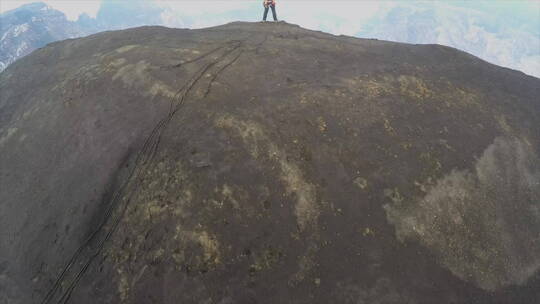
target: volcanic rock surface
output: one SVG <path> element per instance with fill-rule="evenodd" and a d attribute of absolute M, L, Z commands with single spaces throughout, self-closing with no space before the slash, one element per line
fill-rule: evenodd
<path fill-rule="evenodd" d="M 283 23 L 234 23 L 218 27 L 194 30 L 147 27 L 111 32 L 50 44 L 8 67 L 0 76 L 0 303 L 518 303 L 536 303 L 540 298 L 540 80 L 515 71 L 494 66 L 465 53 L 437 45 L 416 45 L 334 36 Z"/>

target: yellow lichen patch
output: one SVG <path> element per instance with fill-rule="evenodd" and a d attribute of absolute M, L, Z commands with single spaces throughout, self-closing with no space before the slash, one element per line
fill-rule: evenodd
<path fill-rule="evenodd" d="M 426 182 L 427 183 L 422 183 L 418 181 L 416 181 L 415 179 L 414 184 L 421 192 L 426 193 L 427 191 L 427 185 L 430 185 L 432 183 L 432 179 L 430 176 Z"/>
<path fill-rule="evenodd" d="M 179 55 L 186 55 L 186 53 L 191 53 L 191 49 L 187 48 L 175 48 L 170 50 Z"/>
<path fill-rule="evenodd" d="M 356 177 L 353 181 L 354 184 L 361 189 L 364 190 L 368 187 L 368 182 L 365 178 L 361 177 Z"/>
<path fill-rule="evenodd" d="M 121 302 L 124 303 L 127 301 L 130 293 L 130 285 L 128 277 L 122 269 L 117 269 L 117 273 L 119 277 L 118 284 L 118 292 Z"/>
<path fill-rule="evenodd" d="M 369 227 L 367 227 L 362 230 L 362 236 L 366 237 L 368 236 L 372 236 L 374 235 L 374 231 Z"/>
<path fill-rule="evenodd" d="M 470 89 L 460 88 L 455 88 L 449 93 L 452 93 L 456 94 L 463 105 L 472 106 L 470 105 L 480 106 L 479 100 L 481 95 L 475 92 Z"/>
<path fill-rule="evenodd" d="M 123 46 L 115 50 L 118 53 L 124 53 L 129 51 L 140 46 L 141 45 L 127 45 Z"/>
<path fill-rule="evenodd" d="M 308 101 L 305 93 L 302 93 L 300 97 L 300 103 L 302 104 L 306 104 Z"/>
<path fill-rule="evenodd" d="M 219 127 L 234 130 L 242 139 L 247 149 L 255 159 L 266 158 L 278 163 L 280 170 L 280 178 L 284 184 L 288 195 L 295 195 L 296 199 L 295 212 L 299 228 L 302 230 L 315 226 L 320 212 L 316 200 L 316 191 L 314 185 L 306 181 L 300 168 L 294 163 L 288 160 L 285 151 L 281 150 L 266 134 L 262 126 L 255 122 L 251 121 L 244 121 L 229 115 L 218 118 L 215 123 Z"/>
<path fill-rule="evenodd" d="M 182 267 L 183 263 L 189 262 L 192 268 L 199 269 L 212 269 L 219 265 L 221 261 L 220 245 L 215 235 L 205 230 L 186 230 L 183 226 L 179 225 L 175 229 L 175 234 L 173 238 L 176 242 L 175 248 L 171 255 L 178 267 Z M 187 250 L 194 244 L 200 248 L 202 254 L 193 257 L 193 252 Z M 188 256 L 192 256 L 189 260 L 188 262 Z"/>
<path fill-rule="evenodd" d="M 113 60 L 108 64 L 111 66 L 117 68 L 125 64 L 128 61 L 124 58 L 117 58 Z"/>
<path fill-rule="evenodd" d="M 172 254 L 172 257 L 176 265 L 176 269 L 181 269 L 186 259 L 185 253 L 183 250 L 175 249 Z"/>
<path fill-rule="evenodd" d="M 293 275 L 289 281 L 290 284 L 296 284 L 304 280 L 315 266 L 314 257 L 318 247 L 319 236 L 317 223 L 320 212 L 317 200 L 315 186 L 306 180 L 302 171 L 297 164 L 287 159 L 285 151 L 272 141 L 270 137 L 261 125 L 252 121 L 244 121 L 230 115 L 226 115 L 216 119 L 216 126 L 223 128 L 233 130 L 242 140 L 247 149 L 253 157 L 262 161 L 269 160 L 276 163 L 279 170 L 279 177 L 285 186 L 286 194 L 294 197 L 296 201 L 294 210 L 300 234 L 300 232 L 310 231 L 309 241 L 310 245 L 305 255 L 300 258 L 298 272 Z M 254 270 L 263 269 L 266 265 L 263 259 L 263 263 L 257 263 L 253 265 Z"/>
<path fill-rule="evenodd" d="M 424 152 L 420 154 L 419 158 L 424 164 L 423 169 L 424 167 L 424 173 L 429 175 L 434 174 L 438 172 L 442 169 L 442 165 L 441 163 L 432 152 Z"/>
<path fill-rule="evenodd" d="M 350 88 L 354 91 L 363 95 L 370 99 L 379 97 L 391 94 L 394 91 L 392 87 L 391 80 L 383 78 L 379 79 L 365 75 L 360 77 L 350 78 L 343 79 L 344 85 Z"/>
<path fill-rule="evenodd" d="M 28 110 L 27 110 L 23 113 L 22 118 L 24 120 L 28 119 L 32 116 L 39 111 L 40 107 L 39 104 L 37 104 L 33 106 Z"/>
<path fill-rule="evenodd" d="M 526 136 L 522 136 L 521 139 L 523 142 L 525 144 L 530 148 L 534 147 L 533 146 L 529 139 Z"/>
<path fill-rule="evenodd" d="M 53 91 L 57 91 L 64 96 L 64 103 L 68 105 L 72 103 L 74 99 L 79 99 L 83 95 L 82 92 L 85 88 L 89 82 L 96 81 L 100 79 L 100 78 L 106 70 L 104 66 L 100 64 L 87 64 L 72 72 L 67 75 L 54 86 L 51 90 Z"/>
<path fill-rule="evenodd" d="M 142 171 L 141 182 L 130 181 L 127 188 L 136 192 L 129 197 L 130 202 L 125 211 L 120 225 L 105 253 L 109 257 L 118 276 L 118 289 L 119 295 L 123 302 L 130 302 L 131 288 L 140 277 L 139 270 L 143 268 L 169 261 L 175 263 L 177 270 L 187 266 L 196 271 L 205 271 L 214 268 L 221 260 L 219 243 L 216 236 L 203 225 L 187 224 L 188 220 L 192 215 L 189 211 L 193 201 L 193 185 L 189 182 L 188 173 L 184 168 L 181 161 L 166 160 L 158 162 Z M 202 220 L 207 213 L 205 209 L 201 215 Z M 161 231 L 156 231 L 156 227 L 161 227 Z M 172 225 L 177 229 L 168 229 Z M 124 197 L 124 202 L 129 198 Z"/>
<path fill-rule="evenodd" d="M 316 249 L 312 244 L 306 254 L 300 257 L 298 265 L 299 268 L 297 272 L 289 279 L 288 284 L 291 286 L 296 286 L 303 281 L 310 275 L 317 265 L 317 264 L 314 260 L 314 256 Z"/>
<path fill-rule="evenodd" d="M 383 118 L 384 128 L 386 132 L 390 135 L 394 135 L 396 134 L 395 130 L 392 126 L 390 122 L 387 118 Z"/>
<path fill-rule="evenodd" d="M 144 265 L 138 272 L 134 277 L 130 278 L 130 275 L 126 273 L 126 272 L 122 267 L 117 269 L 117 274 L 119 278 L 117 287 L 118 293 L 121 303 L 129 303 L 130 299 L 131 291 L 137 282 L 142 276 L 148 267 L 147 265 Z"/>
<path fill-rule="evenodd" d="M 309 88 L 305 88 L 306 86 L 305 84 L 301 84 L 297 86 L 302 89 L 299 97 L 299 103 L 302 104 L 314 103 L 317 100 L 316 95 L 317 93 L 312 90 L 314 89 Z"/>
<path fill-rule="evenodd" d="M 397 188 L 393 188 L 395 189 L 385 189 L 384 191 L 384 195 L 395 203 L 397 204 L 401 203 L 404 199 L 403 197 Z"/>
<path fill-rule="evenodd" d="M 480 91 L 465 87 L 454 85 L 451 81 L 446 81 L 442 86 L 437 92 L 437 97 L 444 103 L 447 108 L 456 107 L 476 107 L 478 108 L 482 106 L 481 99 L 483 95 Z"/>
<path fill-rule="evenodd" d="M 412 199 L 397 195 L 392 190 L 387 193 L 393 202 L 384 206 L 388 221 L 395 225 L 397 238 L 402 241 L 406 239 L 416 241 L 430 249 L 438 259 L 440 263 L 458 277 L 488 291 L 495 291 L 510 285 L 519 285 L 524 283 L 540 269 L 540 243 L 536 242 L 540 231 L 540 214 L 537 203 L 540 196 L 540 160 L 536 151 L 519 138 L 507 138 L 499 137 L 487 148 L 470 170 L 455 170 L 434 182 L 428 180 L 427 185 L 415 182 L 422 192 L 422 196 Z"/>
<path fill-rule="evenodd" d="M 363 96 L 370 100 L 376 100 L 381 97 L 393 95 L 396 96 L 403 96 L 420 105 L 428 99 L 440 102 L 436 106 L 440 111 L 442 106 L 449 107 L 480 107 L 482 95 L 480 91 L 469 88 L 458 86 L 449 81 L 430 82 L 420 76 L 410 75 L 401 75 L 397 77 L 393 75 L 364 75 L 358 77 L 343 79 L 344 85 L 349 88 L 352 92 Z"/>
<path fill-rule="evenodd" d="M 321 116 L 317 118 L 317 123 L 318 127 L 321 132 L 325 132 L 327 129 L 327 124 L 323 117 Z"/>
<path fill-rule="evenodd" d="M 165 97 L 172 98 L 176 95 L 176 91 L 166 84 L 157 78 L 153 77 L 151 74 L 152 66 L 147 62 L 143 60 L 135 64 L 128 64 L 123 66 L 113 75 L 112 80 L 121 80 L 127 87 L 136 87 L 145 91 L 147 96 L 161 95 Z"/>
<path fill-rule="evenodd" d="M 8 128 L 4 135 L 1 136 L 3 137 L 0 137 L 0 146 L 3 146 L 18 130 L 18 128 L 14 127 L 12 128 Z"/>
<path fill-rule="evenodd" d="M 504 115 L 496 115 L 495 118 L 501 129 L 507 134 L 514 134 L 512 127 L 509 125 Z"/>
<path fill-rule="evenodd" d="M 167 85 L 161 82 L 155 82 L 151 87 L 149 91 L 151 95 L 161 95 L 170 98 L 172 98 L 176 97 L 176 92 L 175 92 Z"/>
<path fill-rule="evenodd" d="M 410 150 L 412 147 L 413 146 L 412 143 L 407 142 L 403 142 L 399 144 L 401 145 L 400 146 L 405 150 Z"/>
<path fill-rule="evenodd" d="M 229 129 L 233 129 L 238 132 L 238 133 L 245 143 L 249 153 L 255 158 L 258 158 L 261 154 L 260 152 L 261 148 L 264 143 L 259 144 L 258 141 L 264 141 L 266 137 L 261 128 L 257 125 L 253 123 L 248 123 L 241 121 L 239 121 L 231 116 L 224 116 L 217 119 L 215 123 L 217 127 Z M 237 125 L 237 123 L 241 123 L 241 125 Z"/>
<path fill-rule="evenodd" d="M 378 151 L 380 151 L 389 157 L 392 157 L 397 158 L 397 154 L 393 153 L 387 146 L 382 146 L 378 144 L 375 145 L 375 146 Z"/>
<path fill-rule="evenodd" d="M 449 145 L 447 140 L 443 139 L 439 139 L 438 142 L 440 144 L 444 147 L 450 151 L 455 151 L 455 149 L 451 146 Z"/>
<path fill-rule="evenodd" d="M 221 194 L 223 199 L 222 200 L 223 202 L 227 202 L 231 204 L 234 209 L 239 210 L 241 209 L 241 202 L 244 202 L 248 200 L 248 194 L 242 189 L 233 189 L 233 187 L 225 183 L 222 187 Z M 243 206 L 243 211 L 248 211 L 244 209 L 248 206 Z"/>
<path fill-rule="evenodd" d="M 337 97 L 346 97 L 349 95 L 341 89 L 335 89 L 333 92 L 334 96 Z"/>
<path fill-rule="evenodd" d="M 421 79 L 417 77 L 408 75 L 402 75 L 398 77 L 398 81 L 400 85 L 400 90 L 402 95 L 408 96 L 416 100 L 423 100 L 432 96 L 433 96 L 433 90 L 429 89 L 426 83 Z"/>
<path fill-rule="evenodd" d="M 310 226 L 315 225 L 320 212 L 316 203 L 316 194 L 314 186 L 310 183 L 306 182 L 300 169 L 295 165 L 288 162 L 282 157 L 280 160 L 280 165 L 282 173 L 281 178 L 286 183 L 286 189 L 288 193 L 296 193 L 297 201 L 295 208 L 295 212 L 300 229 L 303 230 Z"/>
<path fill-rule="evenodd" d="M 268 270 L 274 267 L 279 262 L 283 255 L 280 249 L 269 247 L 263 250 L 262 252 L 255 255 L 254 261 L 249 267 L 250 273 L 254 274 L 257 272 Z"/>
<path fill-rule="evenodd" d="M 149 70 L 150 64 L 145 61 L 140 61 L 135 64 L 129 64 L 124 66 L 120 69 L 118 71 L 112 78 L 114 80 L 120 79 L 126 84 L 131 86 L 139 82 L 143 82 L 148 79 L 148 75 L 145 70 Z"/>
<path fill-rule="evenodd" d="M 220 264 L 220 259 L 219 244 L 215 236 L 211 235 L 206 231 L 202 231 L 200 232 L 192 232 L 188 234 L 191 237 L 192 241 L 197 242 L 203 249 L 203 254 L 204 262 L 210 265 L 214 266 Z"/>

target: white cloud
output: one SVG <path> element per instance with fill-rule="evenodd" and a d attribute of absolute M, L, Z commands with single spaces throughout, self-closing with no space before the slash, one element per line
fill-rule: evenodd
<path fill-rule="evenodd" d="M 46 3 L 56 9 L 64 12 L 69 20 L 77 20 L 80 14 L 85 13 L 92 17 L 95 17 L 99 9 L 101 1 L 98 0 L 74 1 L 50 0 L 45 0 Z"/>
<path fill-rule="evenodd" d="M 152 0 L 159 6 L 165 10 L 162 14 L 163 24 L 172 27 L 179 27 L 200 28 L 214 26 L 234 21 L 257 21 L 258 14 L 256 14 L 256 9 L 259 5 L 258 1 L 239 1 L 235 0 L 227 1 L 217 1 L 213 0 L 201 1 L 190 1 Z"/>
<path fill-rule="evenodd" d="M 539 78 L 540 78 L 540 55 L 536 55 L 538 56 L 529 56 L 521 58 L 519 62 L 513 66 L 511 67 L 520 70 L 527 74 L 535 76 Z"/>
<path fill-rule="evenodd" d="M 19 0 L 15 1 L 11 0 L 2 0 L 4 1 L 0 1 L 0 13 L 14 9 L 24 4 L 35 2 L 37 1 L 27 0 Z"/>
<path fill-rule="evenodd" d="M 162 7 L 169 8 L 183 15 L 191 15 L 196 16 L 200 15 L 221 14 L 235 10 L 244 9 L 248 6 L 252 5 L 253 1 L 192 1 L 188 1 L 154 0 L 157 5 Z"/>
<path fill-rule="evenodd" d="M 353 35 L 359 31 L 368 19 L 381 12 L 381 10 L 386 9 L 393 4 L 389 2 L 373 1 L 326 1 L 322 2 L 292 1 L 283 1 L 279 3 L 278 12 L 278 17 L 311 29 L 322 30 L 335 34 Z"/>

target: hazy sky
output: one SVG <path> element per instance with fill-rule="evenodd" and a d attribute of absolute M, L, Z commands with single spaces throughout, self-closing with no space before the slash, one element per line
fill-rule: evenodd
<path fill-rule="evenodd" d="M 312 16 L 330 15 L 342 17 L 346 20 L 362 19 L 372 16 L 379 8 L 398 3 L 413 3 L 419 6 L 424 2 L 447 4 L 463 7 L 468 7 L 480 10 L 511 15 L 519 14 L 534 19 L 540 19 L 540 0 L 517 0 L 461 1 L 457 0 L 421 1 L 409 1 L 405 0 L 397 1 L 348 0 L 278 0 L 279 12 L 284 17 L 297 17 L 288 21 L 302 25 L 302 21 L 308 21 Z M 175 8 L 184 14 L 200 15 L 219 14 L 244 8 L 260 7 L 261 0 L 179 0 L 174 1 L 168 0 L 149 0 Z M 102 0 L 45 0 L 39 1 L 33 0 L 1 0 L 0 5 L 0 12 L 12 9 L 26 3 L 39 2 L 45 2 L 54 8 L 64 12 L 70 20 L 76 20 L 81 13 L 86 13 L 91 16 L 95 16 Z M 260 19 L 260 14 L 255 14 L 254 20 Z"/>
<path fill-rule="evenodd" d="M 466 51 L 496 64 L 521 70 L 531 75 L 540 76 L 540 0 L 491 0 L 487 1 L 469 0 L 438 0 L 426 1 L 406 0 L 388 1 L 356 0 L 277 0 L 278 18 L 305 28 L 324 31 L 329 33 L 414 43 L 435 43 L 452 46 Z M 218 25 L 234 21 L 259 21 L 262 17 L 262 0 L 147 0 L 165 8 L 161 16 L 162 24 L 171 27 L 198 28 Z M 0 0 L 0 11 L 3 12 L 31 2 L 43 2 L 65 13 L 69 20 L 76 20 L 82 12 L 95 18 L 102 0 Z M 415 24 L 414 20 L 407 19 L 397 20 L 403 24 L 393 26 L 396 17 L 390 14 L 398 5 L 401 12 L 407 12 L 413 18 L 420 18 L 425 10 L 435 11 L 436 24 L 434 29 L 421 28 L 422 20 Z M 409 37 L 413 32 L 419 37 Z"/>

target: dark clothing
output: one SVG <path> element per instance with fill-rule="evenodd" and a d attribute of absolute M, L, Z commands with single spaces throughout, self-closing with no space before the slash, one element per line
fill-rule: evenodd
<path fill-rule="evenodd" d="M 272 12 L 274 21 L 277 21 L 277 17 L 275 7 L 275 5 L 269 5 L 265 7 L 264 16 L 263 15 L 263 20 L 266 21 L 269 9 L 270 7 L 272 10 Z"/>

